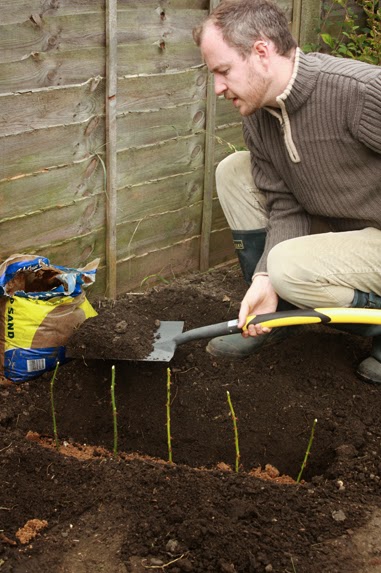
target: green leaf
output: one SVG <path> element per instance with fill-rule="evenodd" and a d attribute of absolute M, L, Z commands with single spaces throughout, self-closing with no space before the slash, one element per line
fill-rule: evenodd
<path fill-rule="evenodd" d="M 327 33 L 323 33 L 322 35 L 321 33 L 321 37 L 324 43 L 325 43 L 332 48 L 334 48 L 335 44 L 335 43 L 331 35 Z"/>

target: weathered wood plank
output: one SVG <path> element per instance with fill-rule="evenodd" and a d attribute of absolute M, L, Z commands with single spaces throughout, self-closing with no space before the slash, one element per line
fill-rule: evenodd
<path fill-rule="evenodd" d="M 202 63 L 199 49 L 192 40 L 176 43 L 167 42 L 164 49 L 160 48 L 160 39 L 150 44 L 126 44 L 118 46 L 118 75 L 127 75 L 147 73 L 163 73 L 173 70 L 179 70 L 199 65 Z"/>
<path fill-rule="evenodd" d="M 105 43 L 105 20 L 104 13 L 78 14 L 71 16 L 54 17 L 46 16 L 40 18 L 36 16 L 21 23 L 6 25 L 0 25 L 0 35 L 1 41 L 0 62 L 3 63 L 23 60 L 31 54 L 43 52 L 68 51 L 75 49 L 93 47 L 103 47 Z"/>
<path fill-rule="evenodd" d="M 200 234 L 202 203 L 197 203 L 179 210 L 164 213 L 141 219 L 138 221 L 126 222 L 118 226 L 117 230 L 118 244 L 118 259 L 122 258 L 126 258 L 133 255 L 141 255 L 151 251 L 155 251 L 167 247 L 176 242 L 181 241 Z"/>
<path fill-rule="evenodd" d="M 20 93 L 6 94 L 0 94 L 0 106 L 1 110 L 0 121 L 0 132 L 2 136 L 25 131 L 30 131 L 59 125 L 75 123 L 82 123 L 89 120 L 92 116 L 104 114 L 104 81 L 99 78 L 93 78 L 78 86 L 44 88 L 36 91 L 28 91 Z"/>
<path fill-rule="evenodd" d="M 164 249 L 155 251 L 142 256 L 133 257 L 130 259 L 122 261 L 118 261 L 117 269 L 118 283 L 118 293 L 121 294 L 127 291 L 138 290 L 142 282 L 149 277 L 152 277 L 151 283 L 158 283 L 161 276 L 162 278 L 179 276 L 198 268 L 199 237 L 195 237 L 170 246 Z"/>
<path fill-rule="evenodd" d="M 104 121 L 96 116 L 88 122 L 81 124 L 75 124 L 67 126 L 55 127 L 13 135 L 2 138 L 2 161 L 0 165 L 0 179 L 8 178 L 29 173 L 37 172 L 48 167 L 68 164 L 85 159 L 94 154 L 103 151 L 104 141 Z"/>
<path fill-rule="evenodd" d="M 93 115 L 99 115 L 104 113 L 104 80 L 97 76 L 80 85 L 42 88 L 35 91 L 25 91 L 21 93 L 0 94 L 0 104 L 2 112 L 0 118 L 0 131 L 2 135 L 14 134 L 18 132 L 39 129 L 56 125 L 84 122 Z M 118 80 L 118 90 L 117 107 L 119 115 L 125 112 L 159 110 L 192 101 L 201 101 L 205 88 L 205 75 L 201 69 L 182 72 L 149 76 L 142 76 Z M 230 117 L 221 116 L 220 123 L 226 123 Z M 166 116 L 161 112 L 161 118 Z M 172 112 L 168 110 L 165 114 Z M 166 123 L 171 124 L 171 120 Z"/>
<path fill-rule="evenodd" d="M 90 198 L 86 198 L 64 207 L 34 213 L 28 216 L 5 220 L 0 224 L 1 248 L 8 252 L 12 249 L 21 252 L 25 252 L 38 249 L 40 245 L 52 244 L 69 240 L 73 238 L 93 231 L 103 226 L 105 222 L 105 207 L 104 196 L 97 195 Z"/>
<path fill-rule="evenodd" d="M 79 49 L 65 52 L 52 51 L 46 53 L 42 52 L 30 55 L 21 61 L 0 64 L 0 93 L 14 92 L 52 86 L 84 83 L 90 78 L 98 76 L 105 76 L 105 49 L 95 47 Z M 202 64 L 200 50 L 189 39 L 189 43 L 167 44 L 164 51 L 157 45 L 123 45 L 118 47 L 118 76 L 140 74 L 163 73 L 190 68 Z"/>
<path fill-rule="evenodd" d="M 206 85 L 206 71 L 204 66 L 200 65 L 199 67 L 178 71 L 158 74 L 142 75 L 131 77 L 120 77 L 118 80 L 118 96 L 117 107 L 118 113 L 138 111 L 160 110 L 160 109 L 182 104 L 187 102 L 199 100 L 205 97 Z"/>
<path fill-rule="evenodd" d="M 29 176 L 0 181 L 0 195 L 1 209 L 0 220 L 15 217 L 19 217 L 32 212 L 47 211 L 55 207 L 62 207 L 80 199 L 105 192 L 105 178 L 101 164 L 97 158 L 93 158 L 74 164 L 55 169 L 44 170 Z"/>
<path fill-rule="evenodd" d="M 1 220 L 18 217 L 32 212 L 47 211 L 57 206 L 61 208 L 83 198 L 104 193 L 104 173 L 101 164 L 96 157 L 82 162 L 55 169 L 45 170 L 29 176 L 0 181 L 1 213 Z M 166 177 L 147 183 L 119 189 L 118 194 L 117 223 L 126 220 L 136 220 L 146 216 L 170 210 L 175 210 L 201 200 L 202 192 L 203 171 L 201 166 L 193 171 Z"/>
<path fill-rule="evenodd" d="M 188 137 L 182 137 L 167 141 L 165 141 L 160 144 L 138 148 L 129 148 L 118 153 L 118 189 L 126 186 L 155 180 L 173 175 L 192 171 L 203 165 L 203 148 L 204 138 L 203 134 L 198 134 Z"/>
<path fill-rule="evenodd" d="M 12 2 L 2 2 L 1 11 L 1 22 L 4 24 L 14 24 L 24 22 L 32 16 L 38 21 L 38 17 L 42 18 L 54 15 L 68 15 L 99 12 L 97 13 L 103 13 L 105 8 L 105 0 L 12 0 Z"/>
<path fill-rule="evenodd" d="M 130 9 L 132 8 L 137 9 L 143 6 L 146 8 L 157 9 L 161 7 L 165 9 L 169 8 L 184 9 L 194 9 L 207 10 L 209 6 L 209 0 L 141 0 L 118 0 L 118 9 Z"/>
<path fill-rule="evenodd" d="M 129 147 L 152 144 L 179 136 L 186 136 L 201 130 L 205 128 L 205 103 L 202 99 L 189 105 L 183 105 L 162 110 L 149 112 L 142 112 L 128 113 L 123 116 L 118 118 L 117 124 L 118 128 L 118 149 Z"/>
<path fill-rule="evenodd" d="M 189 206 L 202 200 L 203 170 L 200 166 L 199 168 L 189 173 L 185 173 L 160 179 L 149 183 L 123 188 L 118 191 L 118 222 L 129 221 L 136 221 L 155 214 L 164 212 L 177 210 L 183 207 Z"/>
<path fill-rule="evenodd" d="M 100 267 L 104 266 L 105 262 L 105 228 L 103 227 L 97 230 L 69 240 L 62 242 L 38 245 L 36 249 L 29 249 L 28 254 L 36 254 L 48 257 L 54 264 L 75 267 L 82 267 L 94 259 L 100 257 L 101 259 Z M 14 253 L 14 249 L 8 255 Z M 0 254 L 2 250 L 0 246 Z"/>
<path fill-rule="evenodd" d="M 105 48 L 89 48 L 64 52 L 54 51 L 31 54 L 25 59 L 21 61 L 0 64 L 0 92 L 18 92 L 22 90 L 30 90 L 44 87 L 83 83 L 93 77 L 100 76 L 105 77 Z"/>
<path fill-rule="evenodd" d="M 178 10 L 176 6 L 169 5 L 168 8 L 162 9 L 148 10 L 143 8 L 126 10 L 118 12 L 118 44 L 150 44 L 155 41 L 164 43 L 163 50 L 167 43 L 179 43 L 192 39 L 192 29 L 199 24 L 202 19 L 207 15 L 207 12 L 197 9 L 188 9 Z"/>
<path fill-rule="evenodd" d="M 43 17 L 55 15 L 59 16 L 66 15 L 100 12 L 104 12 L 105 6 L 105 0 L 77 0 L 65 1 L 51 0 L 47 2 L 46 0 L 12 0 L 12 2 L 3 2 L 2 7 L 1 20 L 3 24 L 19 23 L 29 19 L 33 15 Z M 176 0 L 175 7 L 173 0 L 118 0 L 118 11 L 144 8 L 147 9 L 156 10 L 161 7 L 165 10 L 174 8 L 177 10 L 189 9 L 208 10 L 209 0 Z"/>

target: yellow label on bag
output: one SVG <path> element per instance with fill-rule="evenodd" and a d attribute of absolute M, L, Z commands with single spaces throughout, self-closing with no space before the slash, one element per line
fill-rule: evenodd
<path fill-rule="evenodd" d="M 33 299 L 15 296 L 8 299 L 5 305 L 5 350 L 13 347 L 20 348 L 32 348 L 36 333 L 46 319 L 48 315 L 56 310 L 58 306 L 62 309 L 67 308 L 68 312 L 72 312 L 73 306 L 78 301 L 78 297 L 62 297 L 46 301 L 46 300 Z M 83 311 L 85 319 L 91 317 L 98 315 L 86 298 L 83 302 L 76 307 Z M 46 346 L 53 345 L 47 339 Z"/>

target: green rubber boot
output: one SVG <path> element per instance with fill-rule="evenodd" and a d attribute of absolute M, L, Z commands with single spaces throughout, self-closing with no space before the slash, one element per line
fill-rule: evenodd
<path fill-rule="evenodd" d="M 258 230 L 243 231 L 235 230 L 232 231 L 233 241 L 238 259 L 240 264 L 244 280 L 250 286 L 255 269 L 263 253 L 266 239 L 266 232 L 263 228 Z"/>
<path fill-rule="evenodd" d="M 206 348 L 207 352 L 217 357 L 222 357 L 233 360 L 244 359 L 260 351 L 263 347 L 277 344 L 295 332 L 296 327 L 290 326 L 286 327 L 273 328 L 270 333 L 252 337 L 245 338 L 240 334 L 233 334 L 214 338 L 210 340 Z"/>
<path fill-rule="evenodd" d="M 381 333 L 377 336 L 373 337 L 373 342 L 372 346 L 371 355 L 365 359 L 359 364 L 356 372 L 359 377 L 364 381 L 369 383 L 380 384 L 381 386 Z"/>

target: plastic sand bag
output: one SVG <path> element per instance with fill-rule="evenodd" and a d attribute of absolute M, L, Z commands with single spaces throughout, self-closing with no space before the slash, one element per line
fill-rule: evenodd
<path fill-rule="evenodd" d="M 74 330 L 88 318 L 98 315 L 84 294 L 84 289 L 94 283 L 99 260 L 95 260 L 84 268 L 76 269 L 52 265 L 46 257 L 16 254 L 10 257 L 0 265 L 0 375 L 13 382 L 23 382 L 40 376 L 45 372 L 55 369 L 57 361 L 65 363 L 65 345 Z"/>

